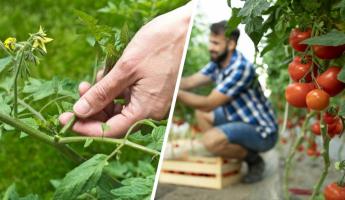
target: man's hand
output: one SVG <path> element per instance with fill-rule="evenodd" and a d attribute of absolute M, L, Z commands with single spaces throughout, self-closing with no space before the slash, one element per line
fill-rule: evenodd
<path fill-rule="evenodd" d="M 111 71 L 103 78 L 99 76 L 99 81 L 93 86 L 85 82 L 80 84 L 79 89 L 81 97 L 74 106 L 73 110 L 78 119 L 74 125 L 73 130 L 82 134 L 90 136 L 98 136 L 121 137 L 128 129 L 133 124 L 140 119 L 151 118 L 158 120 L 165 117 L 170 107 L 177 76 L 190 19 L 192 11 L 192 6 L 190 2 L 187 5 L 156 18 L 141 28 L 127 46 L 122 56 Z M 65 125 L 74 113 L 63 113 L 60 117 L 60 122 Z M 115 98 L 125 98 L 128 103 L 124 106 L 117 104 L 113 102 Z M 111 129 L 103 133 L 102 131 L 102 123 L 106 123 Z"/>
<path fill-rule="evenodd" d="M 207 112 L 209 112 L 220 106 L 225 104 L 226 103 L 231 100 L 231 98 L 222 93 L 215 89 L 207 96 L 203 96 L 191 93 L 186 91 L 180 90 L 178 94 L 178 100 L 179 100 L 183 103 L 195 109 L 198 109 Z"/>
<path fill-rule="evenodd" d="M 187 90 L 189 90 L 200 86 L 205 85 L 212 82 L 212 80 L 208 77 L 200 73 L 196 73 L 190 76 L 181 78 L 180 89 Z"/>

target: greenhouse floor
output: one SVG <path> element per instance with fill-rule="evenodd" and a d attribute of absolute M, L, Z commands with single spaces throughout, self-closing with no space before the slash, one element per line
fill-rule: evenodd
<path fill-rule="evenodd" d="M 282 194 L 282 181 L 284 166 L 284 159 L 283 155 L 286 155 L 288 145 L 279 145 L 275 149 L 263 154 L 266 164 L 265 179 L 260 182 L 253 184 L 243 184 L 239 183 L 232 185 L 230 185 L 220 190 L 207 189 L 166 184 L 159 184 L 155 199 L 160 200 L 179 200 L 183 199 L 190 200 L 206 200 L 210 199 L 215 200 L 279 200 L 283 199 Z M 289 181 L 289 188 L 291 188 L 311 191 L 312 188 L 318 179 L 323 166 L 323 162 L 322 158 L 311 158 L 306 156 L 305 154 L 298 153 L 296 157 L 297 162 L 295 162 L 293 167 Z M 333 165 L 331 165 L 329 174 L 324 184 L 328 184 L 335 181 L 339 175 L 336 173 Z M 291 200 L 304 200 L 309 198 L 309 195 L 291 194 Z M 244 166 L 241 173 L 245 173 L 246 170 Z"/>

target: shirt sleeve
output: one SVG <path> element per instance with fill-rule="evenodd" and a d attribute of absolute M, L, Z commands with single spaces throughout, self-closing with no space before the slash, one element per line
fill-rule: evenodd
<path fill-rule="evenodd" d="M 214 81 L 216 80 L 216 71 L 217 65 L 214 63 L 213 62 L 209 62 L 207 65 L 202 68 L 199 72 L 200 73 L 210 78 Z"/>
<path fill-rule="evenodd" d="M 227 78 L 224 79 L 216 88 L 218 91 L 230 97 L 236 96 L 244 90 L 247 89 L 252 82 L 255 76 L 255 72 L 253 66 L 248 62 L 246 63 L 241 63 L 235 66 L 234 67 L 229 74 Z"/>

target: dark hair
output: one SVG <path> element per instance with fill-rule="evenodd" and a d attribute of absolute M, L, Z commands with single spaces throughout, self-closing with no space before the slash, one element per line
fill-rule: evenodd
<path fill-rule="evenodd" d="M 210 28 L 211 32 L 212 33 L 216 35 L 225 34 L 227 38 L 228 38 L 235 41 L 237 44 L 238 39 L 240 35 L 240 31 L 237 28 L 231 32 L 227 33 L 227 21 L 225 20 L 211 24 Z"/>

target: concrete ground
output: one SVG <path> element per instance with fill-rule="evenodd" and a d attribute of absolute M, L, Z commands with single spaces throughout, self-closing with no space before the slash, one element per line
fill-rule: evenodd
<path fill-rule="evenodd" d="M 253 184 L 248 185 L 239 183 L 228 186 L 221 190 L 206 189 L 165 184 L 159 184 L 156 193 L 155 199 L 160 200 L 206 200 L 210 199 L 215 200 L 279 200 L 283 199 L 282 194 L 282 181 L 284 166 L 284 156 L 286 153 L 288 145 L 279 145 L 275 149 L 263 154 L 266 164 L 265 178 L 263 181 Z M 311 191 L 314 185 L 317 181 L 321 173 L 323 166 L 323 161 L 322 157 L 316 158 L 307 157 L 305 152 L 297 154 L 293 167 L 290 173 L 289 188 L 293 188 L 307 190 Z M 333 163 L 330 168 L 330 172 L 325 182 L 325 185 L 338 180 L 339 174 L 335 171 Z M 311 196 L 303 195 L 291 194 L 291 200 L 306 200 Z M 336 158 L 336 153 L 334 149 L 338 149 L 337 144 L 331 144 L 331 157 Z M 246 167 L 243 166 L 242 173 L 246 172 Z M 344 151 L 342 155 L 345 155 Z"/>
<path fill-rule="evenodd" d="M 180 186 L 167 184 L 159 184 L 156 194 L 155 199 L 160 200 L 180 200 L 184 199 L 193 200 L 206 200 L 210 199 L 215 200 L 221 200 L 225 199 L 234 200 L 279 200 L 280 189 L 279 166 L 279 156 L 276 150 L 263 154 L 264 158 L 266 162 L 266 166 L 265 179 L 262 181 L 254 184 L 248 185 L 239 183 L 232 185 L 230 185 L 225 188 L 221 190 L 206 189 L 191 187 Z M 242 174 L 246 172 L 245 166 L 242 170 Z"/>

